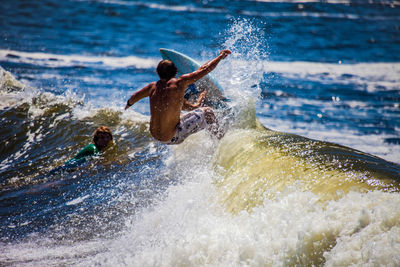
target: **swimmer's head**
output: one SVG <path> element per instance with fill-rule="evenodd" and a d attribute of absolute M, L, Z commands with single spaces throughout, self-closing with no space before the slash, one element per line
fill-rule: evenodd
<path fill-rule="evenodd" d="M 168 60 L 163 60 L 161 61 L 160 61 L 157 67 L 157 74 L 159 75 L 160 79 L 163 79 L 168 80 L 174 77 L 177 73 L 177 68 L 174 63 Z"/>
<path fill-rule="evenodd" d="M 105 148 L 110 142 L 113 139 L 111 131 L 108 127 L 104 126 L 100 126 L 102 127 L 97 128 L 94 133 L 93 136 L 93 142 L 99 150 L 101 150 Z"/>

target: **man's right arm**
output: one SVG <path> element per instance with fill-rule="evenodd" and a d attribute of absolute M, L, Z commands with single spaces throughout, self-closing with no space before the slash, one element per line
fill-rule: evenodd
<path fill-rule="evenodd" d="M 202 106 L 204 103 L 206 97 L 207 91 L 203 91 L 199 96 L 196 103 L 194 104 L 191 103 L 185 99 L 184 98 L 183 103 L 182 110 L 186 111 L 190 111 L 198 108 Z"/>
<path fill-rule="evenodd" d="M 178 82 L 181 86 L 185 87 L 193 83 L 194 83 L 215 69 L 215 68 L 221 60 L 227 57 L 227 55 L 231 54 L 231 51 L 227 50 L 222 50 L 218 56 L 212 60 L 209 61 L 203 65 L 197 70 L 191 73 L 187 74 L 185 74 L 179 77 Z"/>
<path fill-rule="evenodd" d="M 143 98 L 148 97 L 150 94 L 150 90 L 152 86 L 151 82 L 150 84 L 144 87 L 133 94 L 132 95 L 128 100 L 125 107 L 125 111 L 127 109 L 138 101 L 142 99 Z"/>

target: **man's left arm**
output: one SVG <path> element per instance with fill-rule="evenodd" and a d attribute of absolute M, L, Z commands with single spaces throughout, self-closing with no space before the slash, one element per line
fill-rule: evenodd
<path fill-rule="evenodd" d="M 149 84 L 133 94 L 132 95 L 128 100 L 125 107 L 125 110 L 129 108 L 129 107 L 133 105 L 140 100 L 146 97 L 150 96 L 150 91 L 152 84 Z"/>

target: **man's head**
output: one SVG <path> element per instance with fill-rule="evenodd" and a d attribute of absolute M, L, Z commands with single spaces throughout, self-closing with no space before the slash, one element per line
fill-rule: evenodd
<path fill-rule="evenodd" d="M 104 126 L 100 126 L 102 127 L 97 128 L 94 133 L 93 136 L 93 142 L 99 150 L 101 150 L 105 148 L 113 138 L 112 135 L 111 131 L 108 127 Z"/>
<path fill-rule="evenodd" d="M 168 60 L 163 60 L 161 61 L 160 61 L 157 67 L 157 74 L 159 75 L 160 79 L 163 79 L 168 80 L 174 77 L 177 73 L 177 68 L 174 63 Z"/>

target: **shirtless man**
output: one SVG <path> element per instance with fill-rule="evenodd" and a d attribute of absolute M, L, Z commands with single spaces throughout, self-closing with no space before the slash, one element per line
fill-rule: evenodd
<path fill-rule="evenodd" d="M 218 56 L 212 60 L 206 63 L 197 70 L 191 73 L 183 75 L 176 79 L 177 69 L 173 62 L 166 60 L 161 61 L 158 65 L 157 70 L 160 80 L 156 82 L 153 82 L 136 92 L 128 99 L 125 110 L 140 100 L 146 97 L 150 97 L 150 110 L 151 114 L 150 125 L 150 132 L 155 139 L 167 144 L 180 144 L 190 135 L 206 128 L 217 135 L 217 131 L 215 125 L 217 122 L 212 108 L 208 107 L 200 107 L 204 101 L 206 96 L 205 90 L 200 95 L 195 105 L 184 99 L 184 94 L 187 86 L 194 83 L 215 69 L 219 62 L 232 52 L 228 50 L 222 50 Z M 181 115 L 181 110 L 192 111 L 182 116 Z"/>

